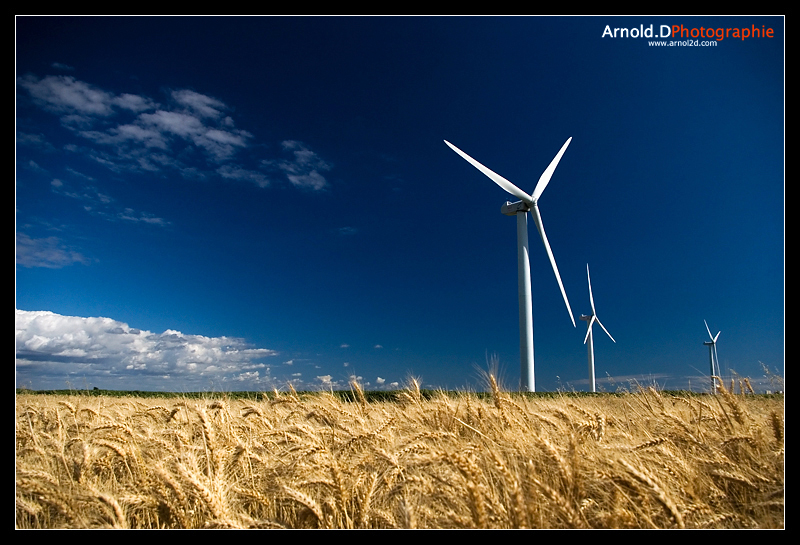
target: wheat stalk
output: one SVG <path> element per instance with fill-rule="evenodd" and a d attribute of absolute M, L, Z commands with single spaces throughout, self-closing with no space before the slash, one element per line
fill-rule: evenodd
<path fill-rule="evenodd" d="M 360 400 L 355 387 L 349 400 L 326 393 L 301 395 L 291 391 L 275 396 L 285 402 L 235 400 L 150 401 L 17 395 L 16 412 L 16 524 L 18 528 L 226 528 L 531 527 L 542 528 L 731 527 L 782 528 L 784 507 L 784 412 L 782 398 L 747 395 L 680 398 L 645 389 L 618 397 L 515 398 L 497 388 L 490 397 L 439 392 L 427 400 L 411 381 L 403 403 Z"/>
<path fill-rule="evenodd" d="M 625 467 L 638 481 L 648 486 L 665 509 L 672 518 L 679 528 L 685 528 L 683 518 L 675 503 L 667 494 L 664 489 L 649 472 L 644 469 L 638 469 L 634 467 L 625 460 L 620 459 L 619 463 Z"/>

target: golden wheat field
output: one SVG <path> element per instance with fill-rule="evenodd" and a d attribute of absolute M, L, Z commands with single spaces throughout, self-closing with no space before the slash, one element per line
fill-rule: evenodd
<path fill-rule="evenodd" d="M 367 401 L 356 383 L 351 402 L 329 393 L 275 393 L 258 400 L 16 395 L 16 528 L 677 528 L 784 528 L 784 405 L 782 397 L 734 394 L 726 390 L 715 396 L 667 394 L 650 388 L 622 395 L 525 397 L 494 390 L 491 396 L 440 393 L 424 397 L 414 383 L 390 402 Z"/>

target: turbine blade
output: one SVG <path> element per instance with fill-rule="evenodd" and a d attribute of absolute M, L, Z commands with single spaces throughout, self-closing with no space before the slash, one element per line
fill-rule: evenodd
<path fill-rule="evenodd" d="M 532 195 L 534 202 L 538 200 L 548 184 L 560 160 L 571 141 L 572 137 L 570 136 L 550 164 L 542 174 Z"/>
<path fill-rule="evenodd" d="M 611 339 L 612 341 L 616 343 L 616 342 L 614 339 L 603 325 L 599 320 L 599 319 L 594 318 L 598 321 L 597 322 L 606 333 Z"/>
<path fill-rule="evenodd" d="M 532 203 L 532 197 L 520 189 L 503 177 L 484 166 L 470 157 L 455 146 L 445 140 L 444 142 L 452 149 L 468 162 L 492 180 L 498 185 L 509 193 L 520 199 L 527 204 Z"/>
<path fill-rule="evenodd" d="M 721 330 L 713 339 L 714 344 L 716 344 L 716 342 L 721 332 Z"/>
<path fill-rule="evenodd" d="M 545 247 L 565 303 L 574 327 L 575 327 L 575 321 L 571 309 L 554 257 L 545 233 L 539 210 L 535 201 L 534 200 L 530 211 Z"/>
<path fill-rule="evenodd" d="M 585 345 L 591 333 L 592 325 L 596 318 L 597 317 L 593 316 L 592 317 L 589 322 L 586 335 L 585 336 L 584 343 Z"/>
<path fill-rule="evenodd" d="M 589 267 L 587 263 L 587 275 L 589 290 L 590 300 L 592 312 L 593 315 L 597 314 L 596 313 L 593 298 L 591 286 L 591 282 L 589 272 Z"/>
<path fill-rule="evenodd" d="M 707 322 L 704 320 L 705 325 L 707 329 L 708 335 L 709 333 L 709 338 L 713 341 L 714 341 L 714 337 L 711 335 L 710 330 L 708 327 Z"/>

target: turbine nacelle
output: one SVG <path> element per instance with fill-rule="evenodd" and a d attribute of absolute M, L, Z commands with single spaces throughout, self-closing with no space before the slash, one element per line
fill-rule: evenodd
<path fill-rule="evenodd" d="M 530 211 L 530 206 L 526 203 L 522 201 L 519 201 L 512 203 L 508 201 L 501 207 L 501 213 L 508 216 L 514 216 L 520 212 L 526 213 L 526 212 Z"/>

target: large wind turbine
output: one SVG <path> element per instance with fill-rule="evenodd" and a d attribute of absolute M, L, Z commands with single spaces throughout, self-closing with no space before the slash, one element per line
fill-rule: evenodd
<path fill-rule="evenodd" d="M 594 358 L 592 329 L 593 323 L 597 322 L 606 334 L 610 337 L 612 341 L 616 342 L 597 317 L 594 304 L 588 263 L 587 266 L 587 275 L 591 308 L 591 315 L 581 315 L 580 319 L 587 321 L 587 333 L 584 342 L 588 347 L 588 368 L 592 392 L 596 392 Z"/>
<path fill-rule="evenodd" d="M 721 332 L 718 332 L 716 336 L 712 336 L 712 335 L 706 321 L 704 321 L 710 340 L 703 343 L 705 345 L 709 346 L 710 365 L 711 387 L 712 394 L 716 394 L 716 383 L 713 377 L 717 376 L 721 378 L 721 374 L 717 357 L 716 342 Z"/>
<path fill-rule="evenodd" d="M 517 217 L 519 313 L 520 327 L 521 375 L 520 390 L 535 392 L 533 344 L 533 329 L 528 236 L 527 225 L 527 212 L 530 212 L 548 255 L 571 320 L 575 327 L 575 322 L 554 257 L 545 233 L 537 203 L 554 172 L 563 154 L 571 141 L 570 137 L 540 177 L 533 193 L 529 195 L 501 176 L 482 165 L 445 140 L 448 146 L 507 192 L 522 200 L 512 203 L 507 201 L 500 209 L 503 214 Z"/>

